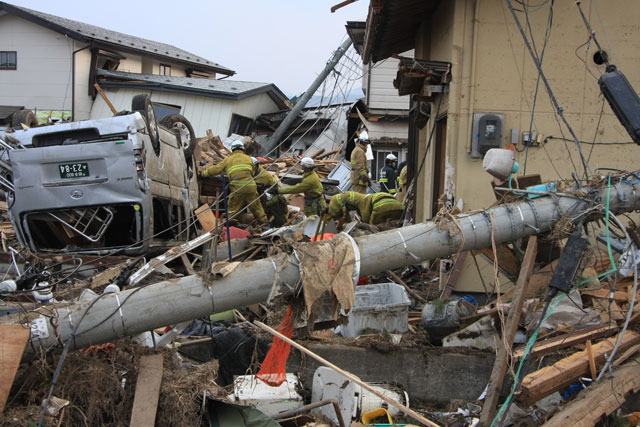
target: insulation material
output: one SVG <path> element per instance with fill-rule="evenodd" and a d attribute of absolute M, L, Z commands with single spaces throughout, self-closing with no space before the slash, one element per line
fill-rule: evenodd
<path fill-rule="evenodd" d="M 304 291 L 305 306 L 307 311 L 306 319 L 314 318 L 314 314 L 318 312 L 324 303 L 323 297 L 329 298 L 332 309 L 332 318 L 337 321 L 340 308 L 347 312 L 354 306 L 354 270 L 358 256 L 355 252 L 351 241 L 348 236 L 341 234 L 331 239 L 296 247 L 296 252 L 300 262 L 301 277 Z M 314 323 L 312 319 L 309 324 Z"/>

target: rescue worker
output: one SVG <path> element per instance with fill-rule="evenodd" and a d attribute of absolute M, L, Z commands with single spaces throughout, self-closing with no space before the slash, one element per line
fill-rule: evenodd
<path fill-rule="evenodd" d="M 350 221 L 350 212 L 358 209 L 359 203 L 365 198 L 364 194 L 352 191 L 349 191 L 344 193 L 340 193 L 331 197 L 327 211 L 327 219 L 338 220 L 337 228 L 341 229 L 345 221 Z"/>
<path fill-rule="evenodd" d="M 381 191 L 394 195 L 396 194 L 396 187 L 397 169 L 396 171 L 397 157 L 391 153 L 386 156 L 385 161 L 385 166 L 381 169 L 379 183 L 380 183 Z"/>
<path fill-rule="evenodd" d="M 403 167 L 401 163 L 400 172 L 397 177 L 397 192 L 396 197 L 399 201 L 404 202 L 407 196 L 407 166 L 405 161 Z"/>
<path fill-rule="evenodd" d="M 376 225 L 384 222 L 387 220 L 395 220 L 401 218 L 404 210 L 404 205 L 394 197 L 387 193 L 381 193 L 377 193 L 366 195 L 360 203 L 358 209 L 363 222 L 373 225 Z"/>
<path fill-rule="evenodd" d="M 239 140 L 234 140 L 231 145 L 232 154 L 221 162 L 203 171 L 201 176 L 204 178 L 225 173 L 229 180 L 228 216 L 231 218 L 239 212 L 248 207 L 251 212 L 261 225 L 267 225 L 267 218 L 260 202 L 256 183 L 253 179 L 253 164 L 251 158 L 244 153 L 244 144 Z"/>
<path fill-rule="evenodd" d="M 271 227 L 281 227 L 287 222 L 288 216 L 288 205 L 286 200 L 283 196 L 270 194 L 269 190 L 273 188 L 278 188 L 278 183 L 277 179 L 260 165 L 257 158 L 251 157 L 253 165 L 253 175 L 264 211 L 269 219 Z"/>
<path fill-rule="evenodd" d="M 278 194 L 293 194 L 304 193 L 304 213 L 306 216 L 315 215 L 321 216 L 325 211 L 326 203 L 323 197 L 323 187 L 317 174 L 314 170 L 315 166 L 315 161 L 307 156 L 301 160 L 300 164 L 303 170 L 303 177 L 301 182 L 297 184 L 283 188 L 278 189 Z"/>
<path fill-rule="evenodd" d="M 360 133 L 356 146 L 351 153 L 350 162 L 351 160 L 351 170 L 350 181 L 355 192 L 366 194 L 368 185 L 370 181 L 369 174 L 368 163 L 366 157 L 367 146 L 370 142 L 368 134 L 366 130 Z"/>

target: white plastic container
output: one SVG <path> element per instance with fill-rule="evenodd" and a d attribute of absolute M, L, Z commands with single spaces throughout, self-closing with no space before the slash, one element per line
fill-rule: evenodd
<path fill-rule="evenodd" d="M 304 405 L 303 397 L 298 393 L 299 381 L 298 377 L 294 374 L 287 373 L 285 382 L 277 387 L 272 387 L 260 380 L 254 375 L 245 375 L 235 377 L 232 395 L 228 396 L 231 400 L 246 406 L 252 406 L 271 417 L 276 415 L 281 412 L 296 409 Z"/>
<path fill-rule="evenodd" d="M 340 326 L 340 334 L 346 337 L 356 337 L 363 329 L 371 329 L 393 333 L 403 333 L 408 331 L 408 309 L 410 302 L 405 289 L 401 286 L 393 283 L 357 286 L 355 292 L 355 303 L 349 315 L 348 324 Z"/>
<path fill-rule="evenodd" d="M 363 414 L 379 408 L 386 408 L 392 417 L 398 415 L 399 411 L 396 407 L 389 405 L 376 395 L 358 385 L 331 368 L 325 367 L 319 367 L 314 374 L 312 389 L 312 403 L 328 399 L 335 399 L 339 404 L 343 419 L 348 426 L 353 421 L 359 421 Z M 408 394 L 404 391 L 394 391 L 379 385 L 372 385 L 377 391 L 408 407 L 409 403 Z M 333 405 L 326 405 L 311 411 L 317 414 L 321 414 L 337 424 L 338 422 Z"/>

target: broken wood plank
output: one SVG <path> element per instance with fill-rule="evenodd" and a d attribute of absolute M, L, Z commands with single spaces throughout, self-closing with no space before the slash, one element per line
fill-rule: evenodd
<path fill-rule="evenodd" d="M 607 289 L 598 289 L 596 290 L 589 290 L 581 291 L 581 295 L 586 295 L 595 298 L 606 299 L 608 300 L 611 296 L 611 292 Z M 613 299 L 616 301 L 626 302 L 628 298 L 627 292 L 619 291 L 615 291 L 613 294 Z"/>
<path fill-rule="evenodd" d="M 195 210 L 194 212 L 201 226 L 205 232 L 209 232 L 215 229 L 218 225 L 218 221 L 209 205 L 205 204 Z"/>
<path fill-rule="evenodd" d="M 447 282 L 441 294 L 440 298 L 448 298 L 455 287 L 458 278 L 460 274 L 464 263 L 468 254 L 468 251 L 464 251 L 459 254 L 456 259 L 453 267 L 451 272 L 448 277 Z"/>
<path fill-rule="evenodd" d="M 101 96 L 107 105 L 110 109 L 114 116 L 118 114 L 118 112 L 113 105 L 103 90 L 98 83 L 94 83 L 94 87 L 98 92 Z"/>
<path fill-rule="evenodd" d="M 628 349 L 614 361 L 613 366 L 615 367 L 621 365 L 621 364 L 640 350 L 640 344 L 633 346 Z"/>
<path fill-rule="evenodd" d="M 591 340 L 587 340 L 586 343 L 586 350 L 588 358 L 591 377 L 594 381 L 597 379 L 597 374 L 595 362 L 593 355 L 592 344 Z"/>
<path fill-rule="evenodd" d="M 504 245 L 496 245 L 496 250 L 498 258 L 497 263 L 500 270 L 511 279 L 515 279 L 518 275 L 520 268 L 520 264 L 516 256 L 508 246 Z M 476 252 L 481 254 L 488 258 L 492 264 L 494 261 L 493 251 L 491 247 L 479 249 Z"/>
<path fill-rule="evenodd" d="M 543 425 L 547 427 L 562 427 L 566 426 L 579 427 L 590 427 L 596 425 L 602 416 L 612 414 L 625 400 L 627 393 L 640 391 L 640 364 L 628 364 L 615 371 L 614 377 L 593 385 L 580 393 L 575 400 L 569 403 L 564 409 L 557 413 Z"/>
<path fill-rule="evenodd" d="M 387 270 L 387 274 L 395 281 L 399 284 L 403 286 L 407 292 L 411 295 L 418 301 L 424 304 L 427 303 L 427 300 L 419 295 L 417 292 L 412 289 L 396 274 L 392 271 L 391 270 Z"/>
<path fill-rule="evenodd" d="M 140 358 L 135 394 L 130 425 L 132 427 L 153 427 L 155 423 L 158 401 L 162 379 L 163 369 L 163 357 L 159 354 L 144 356 Z"/>
<path fill-rule="evenodd" d="M 5 406 L 26 345 L 30 337 L 30 328 L 20 325 L 0 325 L 0 415 L 3 411 Z"/>
<path fill-rule="evenodd" d="M 255 320 L 254 324 L 265 331 L 266 331 L 319 362 L 324 365 L 334 370 L 348 379 L 358 384 L 381 399 L 388 404 L 398 409 L 406 415 L 428 426 L 438 427 L 438 424 L 435 423 L 384 394 L 352 374 L 342 369 L 303 346 L 263 323 Z"/>
<path fill-rule="evenodd" d="M 588 339 L 592 340 L 598 338 L 612 335 L 618 331 L 618 326 L 614 324 L 605 326 L 596 325 L 585 329 L 572 332 L 566 335 L 560 336 L 537 342 L 530 352 L 528 357 L 536 357 L 553 352 L 560 349 L 570 347 L 584 342 Z M 524 347 L 515 351 L 513 355 L 515 360 L 519 360 L 524 355 Z"/>
<path fill-rule="evenodd" d="M 507 369 L 508 359 L 515 335 L 517 331 L 523 305 L 526 298 L 528 281 L 532 274 L 537 252 L 537 236 L 530 236 L 527 245 L 527 247 L 515 288 L 515 293 L 513 299 L 512 306 L 507 317 L 505 328 L 503 332 L 503 342 L 499 345 L 493 368 L 487 388 L 487 391 L 480 419 L 480 423 L 487 426 L 490 425 L 496 414 L 496 406 L 498 402 L 499 394 L 504 382 L 504 377 Z"/>
<path fill-rule="evenodd" d="M 196 274 L 195 270 L 194 270 L 192 265 L 187 256 L 186 253 L 180 255 L 181 260 L 186 270 L 189 275 L 193 275 Z"/>
<path fill-rule="evenodd" d="M 570 385 L 582 376 L 585 376 L 588 372 L 588 356 L 586 350 L 575 353 L 561 360 L 550 366 L 545 367 L 529 374 L 523 380 L 521 386 L 521 390 L 518 394 L 518 399 L 528 405 L 532 404 L 554 392 Z M 615 345 L 618 335 L 604 340 L 592 346 L 593 355 L 596 365 L 601 365 L 605 359 L 605 353 L 609 354 Z M 622 351 L 636 344 L 640 343 L 640 335 L 632 331 L 627 331 L 622 339 L 618 351 Z"/>

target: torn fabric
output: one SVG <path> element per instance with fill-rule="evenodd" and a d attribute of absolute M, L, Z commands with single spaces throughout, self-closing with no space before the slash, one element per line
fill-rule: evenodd
<path fill-rule="evenodd" d="M 330 304 L 333 321 L 337 320 L 340 308 L 347 312 L 354 306 L 354 272 L 356 265 L 356 256 L 350 237 L 339 234 L 328 240 L 297 246 L 296 252 L 300 260 L 301 279 L 304 292 L 305 307 L 307 312 L 306 318 L 311 324 L 323 305 Z M 326 297 L 330 301 L 325 301 Z"/>

